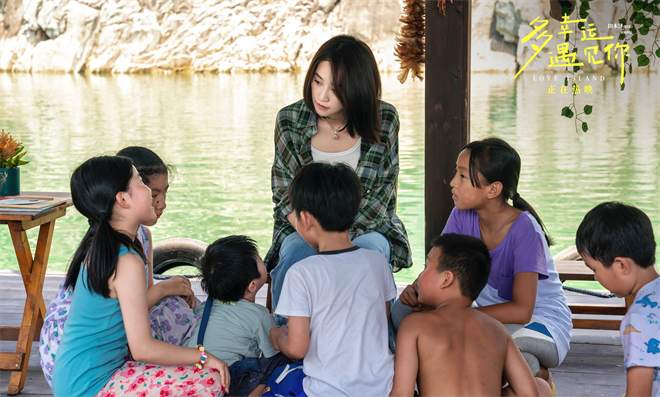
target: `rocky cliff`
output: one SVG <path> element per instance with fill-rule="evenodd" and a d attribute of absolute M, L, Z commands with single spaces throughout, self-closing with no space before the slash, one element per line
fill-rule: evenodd
<path fill-rule="evenodd" d="M 400 2 L 393 0 L 0 0 L 0 71 L 41 72 L 45 71 L 102 73 L 181 72 L 282 71 L 305 70 L 316 49 L 326 40 L 336 34 L 348 33 L 359 37 L 371 45 L 382 71 L 398 71 L 398 64 L 393 54 L 394 39 L 399 30 Z M 521 43 L 521 38 L 533 30 L 528 24 L 538 16 L 548 20 L 549 9 L 548 0 L 474 1 L 472 20 L 472 71 L 514 71 L 533 54 L 531 46 L 534 42 Z M 600 33 L 608 33 L 607 26 L 616 22 L 624 13 L 624 5 L 605 0 L 592 3 L 591 14 Z M 547 47 L 542 57 L 531 62 L 526 71 L 548 69 Z M 559 31 L 559 23 L 551 20 L 547 28 L 549 33 L 556 35 Z M 601 67 L 610 69 L 619 67 L 614 59 Z M 641 38 L 648 41 L 653 38 L 649 36 Z"/>

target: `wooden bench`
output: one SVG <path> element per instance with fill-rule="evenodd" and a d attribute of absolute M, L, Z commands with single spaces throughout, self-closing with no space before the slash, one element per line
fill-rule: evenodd
<path fill-rule="evenodd" d="M 608 299 L 603 299 L 604 304 L 569 304 L 569 308 L 573 314 L 599 316 L 597 315 L 612 316 L 621 316 L 625 315 L 633 300 L 632 296 L 625 299 L 625 305 L 618 304 L 606 303 Z M 595 281 L 593 271 L 588 268 L 582 260 L 568 261 L 558 260 L 554 262 L 561 281 Z M 619 320 L 592 318 L 572 318 L 573 328 L 588 329 L 619 330 L 621 321 Z"/>

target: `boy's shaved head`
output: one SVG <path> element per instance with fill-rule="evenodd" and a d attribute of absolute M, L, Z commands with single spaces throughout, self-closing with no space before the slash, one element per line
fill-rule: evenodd
<path fill-rule="evenodd" d="M 458 280 L 460 290 L 462 295 L 468 297 L 474 301 L 479 295 L 487 283 L 491 268 L 491 259 L 487 248 L 483 241 L 471 236 L 450 233 L 436 237 L 431 241 L 432 246 L 440 248 L 441 253 L 439 257 L 439 263 L 437 267 L 437 272 L 452 271 Z"/>

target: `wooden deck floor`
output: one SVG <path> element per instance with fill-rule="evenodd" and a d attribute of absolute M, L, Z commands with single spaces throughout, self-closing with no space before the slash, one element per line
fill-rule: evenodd
<path fill-rule="evenodd" d="M 574 330 L 571 349 L 561 366 L 552 371 L 558 397 L 569 396 L 602 396 L 621 397 L 625 392 L 625 374 L 623 367 L 622 349 L 617 331 L 602 331 Z M 25 300 L 25 296 L 19 272 L 0 271 L 0 325 L 19 325 Z M 25 388 L 21 394 L 32 396 L 50 396 L 52 393 L 44 378 L 39 363 L 38 345 L 36 341 L 32 348 Z M 47 273 L 44 288 L 44 296 L 47 305 L 55 294 L 64 277 L 63 273 Z M 9 372 L 0 371 L 0 395 L 5 395 L 9 378 Z M 589 303 L 599 299 L 568 293 L 567 297 L 570 301 Z M 15 342 L 0 341 L 0 351 L 15 351 Z M 257 296 L 257 303 L 265 304 L 266 290 L 264 287 Z M 196 293 L 203 301 L 205 297 L 197 281 L 193 282 Z M 399 284 L 399 293 L 405 285 Z"/>

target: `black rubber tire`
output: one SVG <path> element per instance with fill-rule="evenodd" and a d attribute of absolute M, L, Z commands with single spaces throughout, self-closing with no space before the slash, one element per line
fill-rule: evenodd
<path fill-rule="evenodd" d="M 208 244 L 199 240 L 188 238 L 174 238 L 161 241 L 153 245 L 153 274 L 162 274 L 167 271 L 180 266 L 191 266 L 196 268 L 198 274 L 200 266 L 199 262 L 205 251 Z"/>

